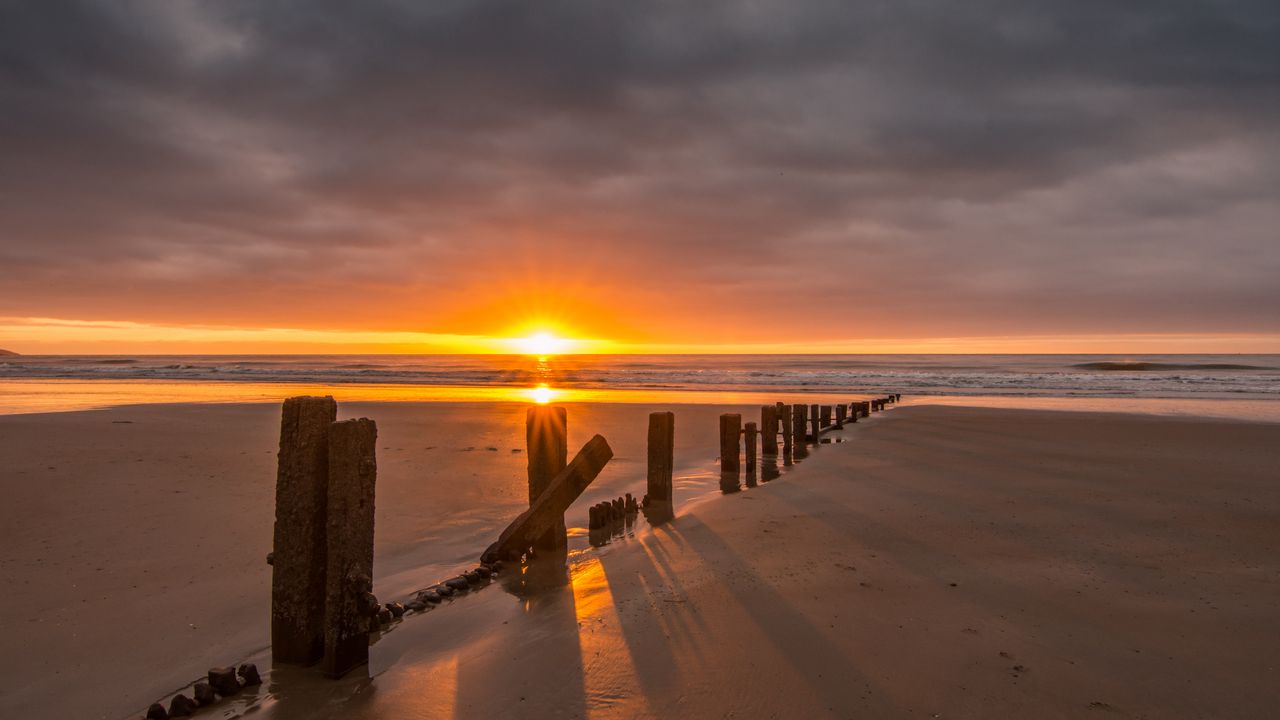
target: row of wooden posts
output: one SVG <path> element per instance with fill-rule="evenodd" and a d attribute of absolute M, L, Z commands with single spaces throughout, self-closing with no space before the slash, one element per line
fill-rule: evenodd
<path fill-rule="evenodd" d="M 332 397 L 295 397 L 284 401 L 278 461 L 272 583 L 272 653 L 277 662 L 308 665 L 320 662 L 324 673 L 333 678 L 368 660 L 369 604 L 372 600 L 374 505 L 376 477 L 376 424 L 368 419 L 336 421 L 336 403 Z M 568 458 L 566 409 L 539 405 L 526 410 L 528 506 L 481 556 L 482 566 L 567 547 L 565 513 L 614 455 L 605 438 L 595 434 L 570 462 Z M 787 457 L 805 457 L 805 442 L 817 442 L 821 433 L 862 417 L 900 399 L 900 395 L 836 405 L 762 405 L 760 426 L 750 421 L 743 429 L 740 413 L 720 416 L 721 468 L 724 473 L 740 472 L 741 439 L 745 437 L 748 472 L 754 469 L 758 438 L 763 455 L 778 455 L 780 451 Z M 674 413 L 656 412 L 649 415 L 646 507 L 662 507 L 670 516 L 674 462 Z"/>

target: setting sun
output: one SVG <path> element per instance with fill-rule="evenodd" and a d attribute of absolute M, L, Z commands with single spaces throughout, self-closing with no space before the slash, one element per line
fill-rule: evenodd
<path fill-rule="evenodd" d="M 542 331 L 517 340 L 516 344 L 519 349 L 526 354 L 543 356 L 556 354 L 564 352 L 570 341 L 557 337 L 549 332 Z"/>

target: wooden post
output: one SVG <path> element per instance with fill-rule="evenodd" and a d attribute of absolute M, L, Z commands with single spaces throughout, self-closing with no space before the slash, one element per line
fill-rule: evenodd
<path fill-rule="evenodd" d="M 773 405 L 767 405 L 761 407 L 761 451 L 763 455 L 778 455 L 777 435 L 778 431 L 778 414 L 777 407 Z"/>
<path fill-rule="evenodd" d="M 838 429 L 843 428 L 846 415 L 847 407 L 842 403 L 835 407 L 835 427 Z"/>
<path fill-rule="evenodd" d="M 756 465 L 757 437 L 757 427 L 755 422 L 747 422 L 744 430 L 745 444 L 746 470 L 748 474 L 754 473 Z"/>
<path fill-rule="evenodd" d="M 807 456 L 807 450 L 805 446 L 806 440 L 806 429 L 807 407 L 802 404 L 796 404 L 792 406 L 792 427 L 793 453 L 795 457 L 803 457 Z"/>
<path fill-rule="evenodd" d="M 671 502 L 672 496 L 674 430 L 674 416 L 672 412 L 654 412 L 649 415 L 648 436 L 648 456 L 647 491 L 649 499 L 656 502 Z"/>
<path fill-rule="evenodd" d="M 832 406 L 828 405 L 822 405 L 820 408 L 820 425 L 822 429 L 824 429 L 832 425 Z"/>
<path fill-rule="evenodd" d="M 848 421 L 854 423 L 858 422 L 859 414 L 859 404 L 856 402 L 851 402 L 849 406 Z"/>
<path fill-rule="evenodd" d="M 721 414 L 720 421 L 721 471 L 736 473 L 740 470 L 740 438 L 742 427 L 741 414 Z"/>
<path fill-rule="evenodd" d="M 369 618 L 364 603 L 365 594 L 372 591 L 374 548 L 374 514 L 376 471 L 376 424 L 368 418 L 331 423 L 329 437 L 329 475 L 327 517 L 327 567 L 323 673 L 330 678 L 339 678 L 351 669 L 368 661 Z"/>
<path fill-rule="evenodd" d="M 565 468 L 554 477 L 546 489 L 525 512 L 521 513 L 503 532 L 497 540 L 481 556 L 481 562 L 490 562 L 497 559 L 511 560 L 517 559 L 533 546 L 534 542 L 545 535 L 558 523 L 563 523 L 564 513 L 594 479 L 613 456 L 612 450 L 602 436 L 596 434 Z"/>
<path fill-rule="evenodd" d="M 278 462 L 272 568 L 271 642 L 274 661 L 308 666 L 320 660 L 324 647 L 324 613 L 326 585 L 326 515 L 329 469 L 329 428 L 336 418 L 336 403 L 332 397 L 303 397 L 292 397 L 283 402 Z"/>
<path fill-rule="evenodd" d="M 812 442 L 817 444 L 820 437 L 820 406 L 816 404 L 812 404 L 809 408 L 809 422 L 812 429 Z"/>
<path fill-rule="evenodd" d="M 783 441 L 783 453 L 784 457 L 789 457 L 792 453 L 792 440 L 791 417 L 792 410 L 791 406 L 779 403 L 778 408 L 777 418 L 780 424 Z"/>
<path fill-rule="evenodd" d="M 567 414 L 565 408 L 557 406 L 536 405 L 527 409 L 526 418 L 526 433 L 528 464 L 528 491 L 530 506 L 545 491 L 552 479 L 566 467 L 567 455 Z M 535 550 L 550 550 L 567 546 L 567 531 L 562 515 L 546 534 L 532 543 Z"/>

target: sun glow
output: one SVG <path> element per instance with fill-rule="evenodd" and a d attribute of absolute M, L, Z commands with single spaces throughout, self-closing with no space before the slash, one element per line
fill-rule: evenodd
<path fill-rule="evenodd" d="M 541 384 L 529 391 L 529 395 L 535 404 L 548 404 L 558 393 L 545 384 Z"/>
<path fill-rule="evenodd" d="M 515 341 L 516 346 L 525 354 L 541 356 L 546 356 L 558 354 L 564 352 L 571 342 L 556 336 L 549 332 L 541 331 Z"/>

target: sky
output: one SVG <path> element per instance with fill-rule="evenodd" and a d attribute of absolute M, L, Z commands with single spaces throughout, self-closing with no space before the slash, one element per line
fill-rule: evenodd
<path fill-rule="evenodd" d="M 0 347 L 24 353 L 504 351 L 510 339 L 543 330 L 575 339 L 579 351 L 1280 352 L 1280 4 L 1273 0 L 1197 2 L 1130 0 L 727 2 L 210 1 L 0 2 Z"/>

